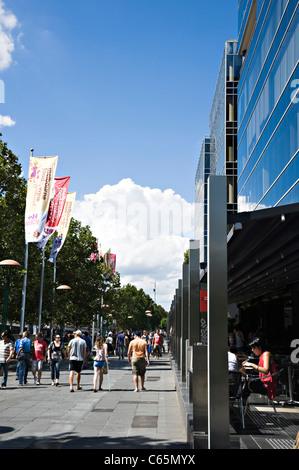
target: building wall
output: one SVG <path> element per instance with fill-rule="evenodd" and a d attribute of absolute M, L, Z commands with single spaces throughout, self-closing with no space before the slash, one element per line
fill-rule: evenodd
<path fill-rule="evenodd" d="M 242 62 L 242 58 L 238 54 L 238 40 L 231 40 L 226 41 L 222 60 L 218 77 L 214 96 L 210 114 L 210 130 L 212 151 L 215 155 L 216 165 L 216 175 L 227 175 L 227 206 L 228 212 L 237 212 L 237 122 L 238 118 L 237 113 L 237 94 L 240 70 Z"/>
<path fill-rule="evenodd" d="M 299 157 L 298 153 L 299 143 L 299 97 L 295 95 L 299 86 L 299 72 L 298 68 L 299 50 L 299 13 L 298 0 L 239 0 L 239 54 L 245 54 L 238 90 L 238 211 L 258 209 L 299 202 Z"/>
<path fill-rule="evenodd" d="M 214 156 L 211 152 L 211 147 L 210 136 L 205 136 L 203 140 L 196 173 L 195 182 L 195 239 L 199 240 L 200 248 L 200 262 L 207 262 L 207 190 L 208 178 L 211 173 L 215 174 Z"/>

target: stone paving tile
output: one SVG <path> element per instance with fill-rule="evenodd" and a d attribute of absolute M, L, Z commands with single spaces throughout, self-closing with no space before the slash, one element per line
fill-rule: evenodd
<path fill-rule="evenodd" d="M 43 371 L 42 386 L 35 386 L 28 375 L 28 386 L 17 387 L 13 377 L 9 373 L 8 389 L 0 392 L 0 411 L 2 420 L 8 425 L 0 427 L 0 449 L 62 449 L 132 449 L 166 447 L 171 447 L 173 441 L 176 448 L 179 441 L 184 445 L 179 429 L 184 424 L 179 412 L 178 398 L 175 389 L 173 373 L 169 366 L 170 360 L 165 356 L 164 360 L 153 362 L 147 372 L 146 392 L 134 393 L 133 377 L 131 373 L 131 367 L 126 360 L 120 361 L 116 358 L 110 358 L 110 377 L 105 376 L 103 386 L 104 390 L 95 394 L 93 390 L 93 374 L 92 365 L 82 372 L 82 390 L 69 393 L 68 373 L 67 366 L 62 370 L 59 388 L 50 386 L 49 371 Z M 164 423 L 179 430 L 177 434 L 164 431 Z"/>

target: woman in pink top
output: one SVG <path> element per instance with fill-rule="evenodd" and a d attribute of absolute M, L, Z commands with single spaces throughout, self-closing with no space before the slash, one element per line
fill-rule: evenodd
<path fill-rule="evenodd" d="M 264 350 L 263 342 L 259 338 L 255 338 L 249 345 L 256 356 L 259 356 L 259 362 L 260 363 L 256 364 L 244 361 L 243 366 L 252 368 L 259 372 L 259 376 L 261 380 L 251 382 L 250 387 L 250 391 L 254 393 L 260 393 L 266 395 L 272 400 L 277 394 L 277 384 L 278 380 L 277 375 L 270 377 L 273 374 L 277 372 L 276 365 L 272 356 L 270 352 Z"/>

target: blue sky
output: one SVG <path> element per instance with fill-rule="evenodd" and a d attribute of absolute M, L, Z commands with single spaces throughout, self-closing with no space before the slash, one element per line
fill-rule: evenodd
<path fill-rule="evenodd" d="M 238 0 L 230 0 L 71 0 L 0 0 L 0 31 L 7 35 L 9 41 L 5 43 L 0 36 L 0 50 L 7 48 L 7 54 L 1 63 L 0 78 L 5 83 L 5 103 L 0 103 L 0 115 L 11 118 L 10 126 L 2 126 L 3 139 L 19 158 L 27 179 L 30 148 L 34 148 L 34 156 L 59 155 L 56 176 L 71 176 L 69 191 L 77 191 L 78 206 L 76 216 L 80 217 L 79 206 L 85 207 L 82 220 L 92 224 L 92 207 L 90 218 L 86 218 L 86 195 L 95 195 L 108 185 L 110 192 L 108 198 L 120 189 L 128 194 L 135 190 L 145 200 L 145 188 L 151 188 L 152 194 L 168 200 L 165 191 L 171 190 L 173 201 L 181 198 L 191 205 L 194 201 L 194 178 L 203 136 L 209 133 L 209 115 L 225 42 L 237 36 Z M 124 280 L 133 281 L 131 265 L 128 272 L 128 259 L 123 269 Z M 182 261 L 188 233 L 183 246 L 174 244 L 178 259 Z M 152 278 L 148 272 L 147 282 L 149 286 L 155 279 L 158 264 L 152 267 Z M 177 267 L 172 269 L 174 282 L 178 275 L 176 269 L 180 270 L 180 261 Z M 114 251 L 128 251 L 128 247 L 115 247 Z M 96 235 L 100 238 L 105 236 L 99 231 Z"/>
<path fill-rule="evenodd" d="M 17 124 L 12 128 L 2 129 L 3 137 L 20 158 L 27 178 L 27 164 L 30 148 L 34 147 L 36 156 L 58 154 L 60 158 L 58 172 L 72 176 L 71 189 L 78 191 L 78 197 L 97 190 L 104 184 L 115 184 L 125 177 L 130 177 L 138 184 L 162 189 L 171 188 L 191 203 L 194 199 L 194 176 L 203 135 L 209 132 L 209 114 L 225 41 L 237 36 L 237 0 L 85 0 L 4 0 L 4 6 L 16 16 L 19 24 L 12 32 L 15 42 L 11 66 L 0 74 L 5 83 L 5 103 L 0 106 L 1 114 L 10 115 Z"/>

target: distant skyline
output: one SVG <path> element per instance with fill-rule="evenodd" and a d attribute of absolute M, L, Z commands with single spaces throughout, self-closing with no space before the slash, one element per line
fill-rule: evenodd
<path fill-rule="evenodd" d="M 4 99 L 0 100 L 0 130 L 3 139 L 18 157 L 27 179 L 30 149 L 34 149 L 34 156 L 59 155 L 57 176 L 71 176 L 69 190 L 78 193 L 74 216 L 80 220 L 88 220 L 103 246 L 114 240 L 111 250 L 117 254 L 117 267 L 123 280 L 136 284 L 152 295 L 153 281 L 157 282 L 157 301 L 168 310 L 181 270 L 184 252 L 192 235 L 192 228 L 184 222 L 183 233 L 170 233 L 152 230 L 140 244 L 140 230 L 134 217 L 137 240 L 130 231 L 130 240 L 117 240 L 117 234 L 113 237 L 107 225 L 109 221 L 106 213 L 96 220 L 95 199 L 107 201 L 146 196 L 142 203 L 147 209 L 158 200 L 178 203 L 189 220 L 194 200 L 196 167 L 204 134 L 209 134 L 209 115 L 225 43 L 229 39 L 237 39 L 238 0 L 109 0 L 87 0 L 83 3 L 78 0 L 0 0 L 0 79 L 5 88 Z M 134 269 L 138 249 L 138 270 Z"/>

